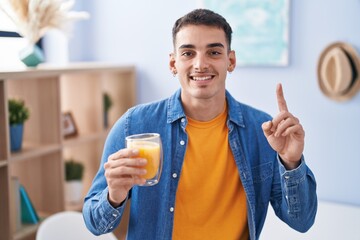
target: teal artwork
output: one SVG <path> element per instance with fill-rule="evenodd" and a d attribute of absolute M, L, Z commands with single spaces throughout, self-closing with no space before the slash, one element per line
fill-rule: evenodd
<path fill-rule="evenodd" d="M 200 0 L 201 7 L 210 9 L 224 16 L 230 24 L 233 30 L 232 49 L 236 51 L 237 66 L 287 66 L 289 57 L 289 6 L 289 0 Z"/>

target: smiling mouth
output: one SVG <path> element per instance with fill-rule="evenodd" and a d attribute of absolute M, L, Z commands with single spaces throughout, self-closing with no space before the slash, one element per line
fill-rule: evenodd
<path fill-rule="evenodd" d="M 194 81 L 205 81 L 210 80 L 214 77 L 210 76 L 197 77 L 191 76 L 193 77 L 189 77 Z"/>

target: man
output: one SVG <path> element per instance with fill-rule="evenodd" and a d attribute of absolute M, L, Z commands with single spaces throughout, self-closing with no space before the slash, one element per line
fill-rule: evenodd
<path fill-rule="evenodd" d="M 119 224 L 125 206 L 131 198 L 131 210 L 127 239 L 258 239 L 264 223 L 269 203 L 271 203 L 277 215 L 292 228 L 302 232 L 307 231 L 313 224 L 317 208 L 316 183 L 312 173 L 305 163 L 303 155 L 304 143 L 304 131 L 298 119 L 288 111 L 281 85 L 276 90 L 280 113 L 273 118 L 263 112 L 236 101 L 225 88 L 226 74 L 234 70 L 236 63 L 235 53 L 231 48 L 231 28 L 223 17 L 209 10 L 197 9 L 177 20 L 173 28 L 173 38 L 174 52 L 170 54 L 170 69 L 174 75 L 178 75 L 181 87 L 174 95 L 167 99 L 154 103 L 140 105 L 131 109 L 117 121 L 107 138 L 99 171 L 85 200 L 83 211 L 85 222 L 90 231 L 97 235 L 109 232 Z M 125 136 L 146 132 L 159 132 L 163 142 L 164 161 L 161 179 L 157 185 L 150 187 L 140 186 L 146 182 L 142 177 L 146 171 L 142 168 L 146 163 L 145 159 L 137 158 L 138 151 L 125 148 Z"/>

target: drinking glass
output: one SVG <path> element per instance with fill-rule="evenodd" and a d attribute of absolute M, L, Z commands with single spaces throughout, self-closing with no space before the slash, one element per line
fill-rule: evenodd
<path fill-rule="evenodd" d="M 147 170 L 147 174 L 141 176 L 146 179 L 145 184 L 140 186 L 152 186 L 158 183 L 160 179 L 162 169 L 163 159 L 162 146 L 160 134 L 156 133 L 145 133 L 141 134 L 131 135 L 126 137 L 126 147 L 130 149 L 138 149 L 140 154 L 136 157 L 147 159 L 147 164 L 143 167 Z"/>

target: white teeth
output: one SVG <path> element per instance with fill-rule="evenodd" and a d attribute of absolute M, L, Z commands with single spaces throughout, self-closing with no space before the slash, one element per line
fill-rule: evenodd
<path fill-rule="evenodd" d="M 211 78 L 211 76 L 208 76 L 204 77 L 193 77 L 193 80 L 197 81 L 201 81 L 210 80 Z"/>

